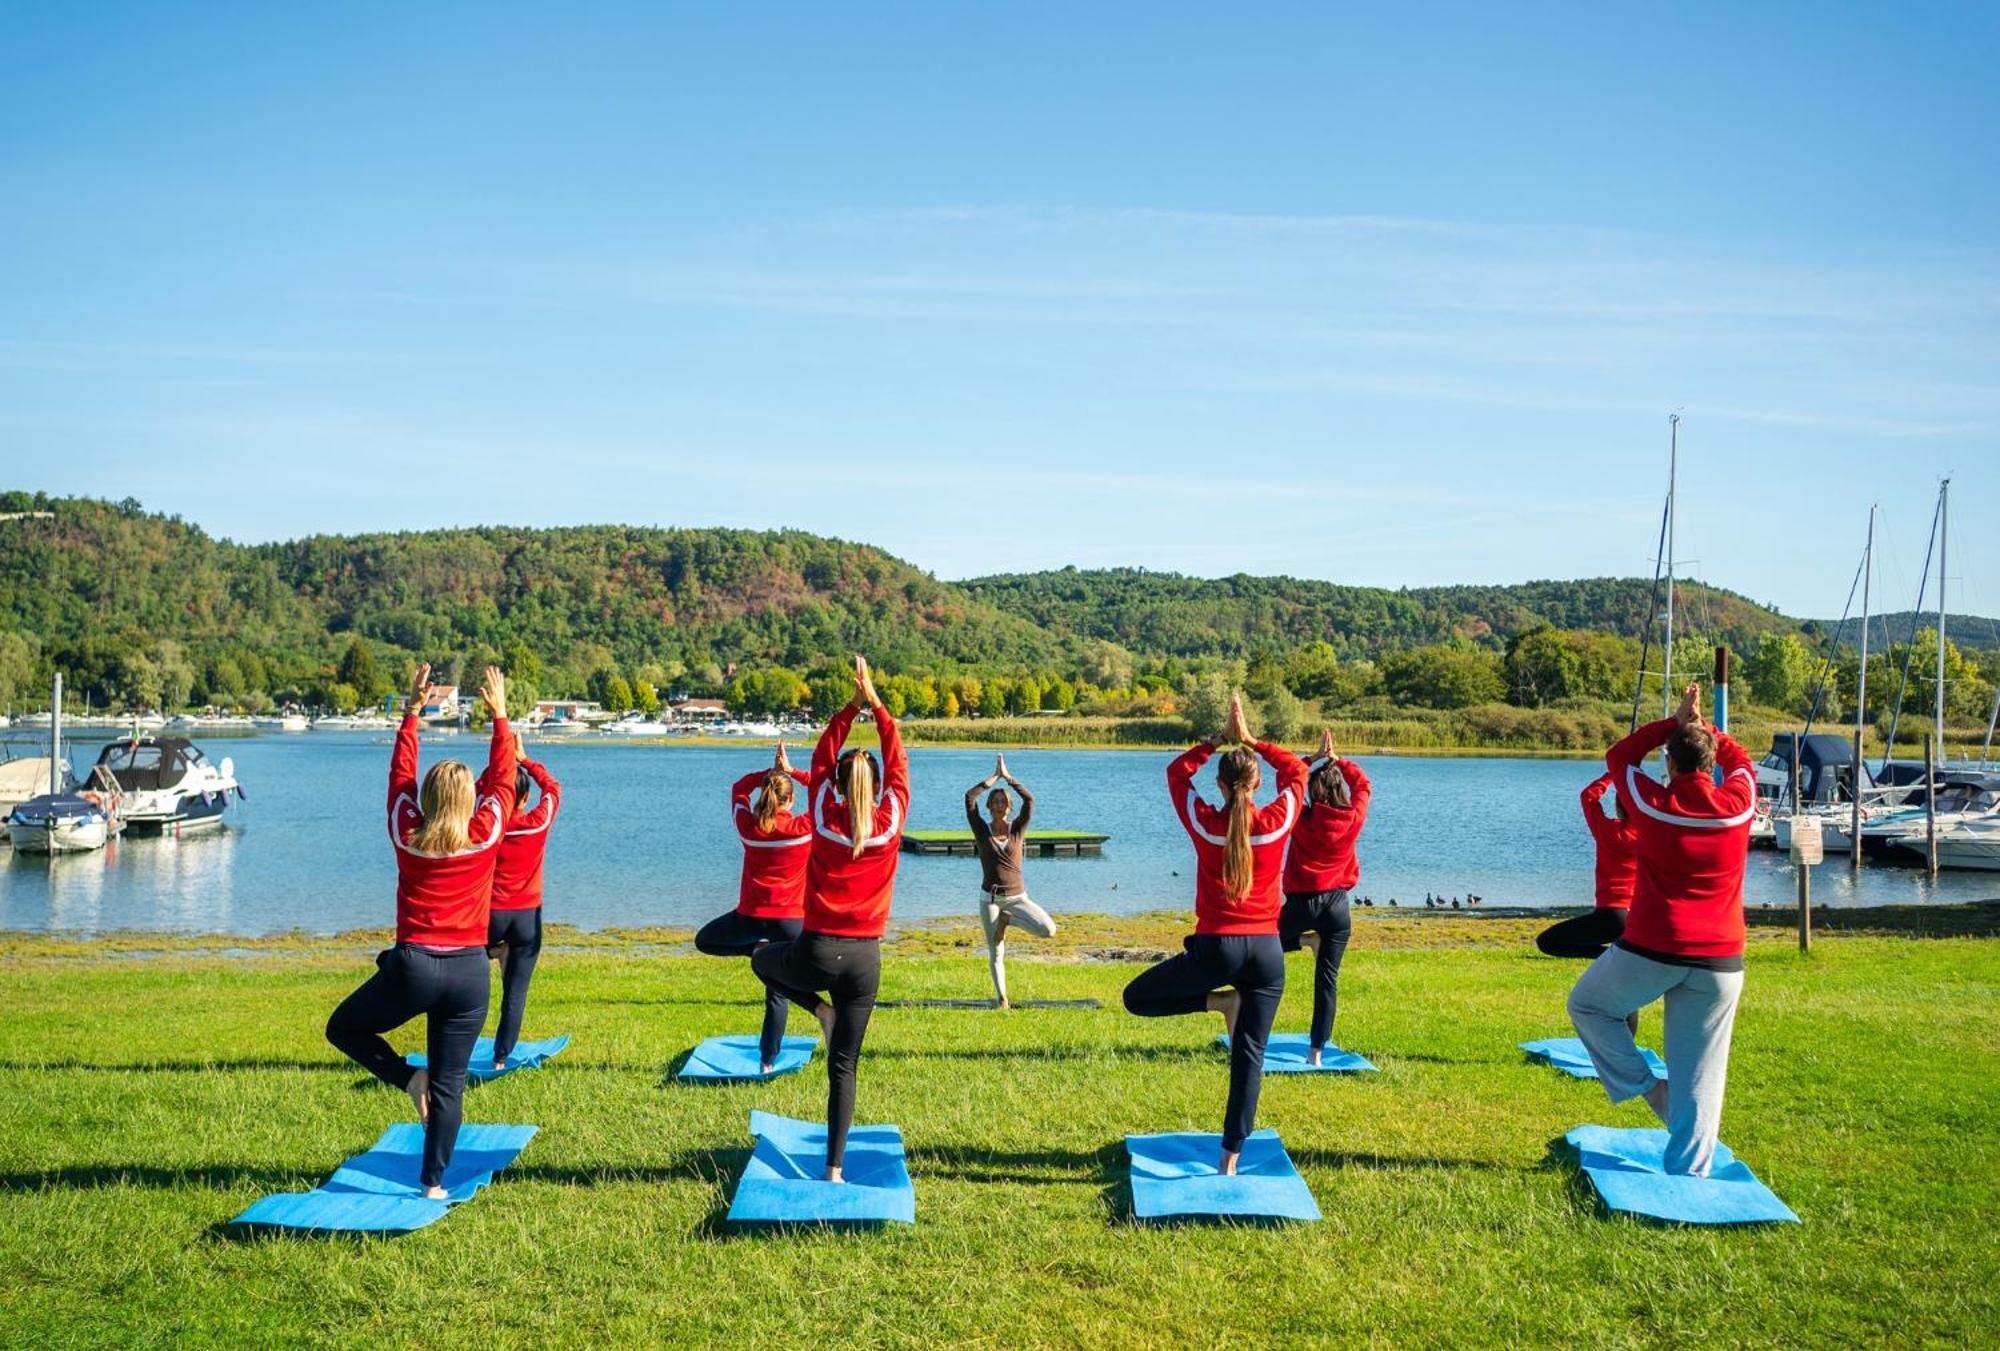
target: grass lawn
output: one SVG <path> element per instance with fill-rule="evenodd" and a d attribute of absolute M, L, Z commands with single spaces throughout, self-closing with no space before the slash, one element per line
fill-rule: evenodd
<path fill-rule="evenodd" d="M 771 1085 L 696 1089 L 667 1082 L 666 1071 L 700 1036 L 755 1030 L 759 1003 L 745 963 L 599 945 L 545 953 L 526 1032 L 575 1038 L 551 1066 L 470 1090 L 470 1119 L 537 1123 L 543 1131 L 494 1186 L 426 1232 L 389 1240 L 227 1239 L 218 1226 L 262 1193 L 312 1187 L 408 1106 L 337 1057 L 319 1035 L 326 1013 L 366 972 L 366 955 L 320 943 L 229 958 L 184 951 L 139 958 L 0 939 L 0 1344 L 186 1342 L 209 1339 L 448 1345 L 661 1341 L 828 1347 L 854 1343 L 1253 1344 L 1311 1339 L 1699 1345 L 1743 1341 L 1990 1341 L 1999 1329 L 2000 942 L 1832 935 L 1802 958 L 1782 934 L 1754 938 L 1723 1137 L 1805 1220 L 1804 1226 L 1738 1231 L 1674 1230 L 1605 1217 L 1546 1145 L 1575 1123 L 1649 1124 L 1642 1105 L 1610 1109 L 1597 1087 L 1523 1062 L 1515 1042 L 1565 1032 L 1561 998 L 1579 966 L 1525 955 L 1520 924 L 1361 924 L 1344 983 L 1338 1039 L 1383 1069 L 1362 1078 L 1272 1077 L 1260 1121 L 1279 1129 L 1327 1217 L 1317 1226 L 1146 1228 L 1120 1218 L 1125 1132 L 1217 1128 L 1226 1078 L 1213 1018 L 1139 1021 L 1117 1006 L 1131 964 L 1073 959 L 1015 962 L 1016 998 L 1097 996 L 1104 1009 L 986 1012 L 896 1008 L 876 1014 L 862 1065 L 860 1120 L 901 1123 L 917 1188 L 918 1225 L 868 1233 L 730 1234 L 721 1224 L 753 1106 L 807 1118 L 824 1110 L 823 1062 Z M 984 962 L 933 933 L 887 951 L 884 998 L 978 995 Z M 1299 957 L 1279 1027 L 1303 1027 L 1310 985 Z"/>

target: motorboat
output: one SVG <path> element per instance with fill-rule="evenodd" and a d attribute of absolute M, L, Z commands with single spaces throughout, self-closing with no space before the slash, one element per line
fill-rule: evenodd
<path fill-rule="evenodd" d="M 103 848 L 119 831 L 121 823 L 100 794 L 71 792 L 41 794 L 15 806 L 5 819 L 10 845 L 18 852 L 61 853 L 88 852 Z"/>
<path fill-rule="evenodd" d="M 673 732 L 673 727 L 653 716 L 635 710 L 622 715 L 616 720 L 602 726 L 600 730 L 609 734 L 629 736 L 666 736 Z"/>
<path fill-rule="evenodd" d="M 47 755 L 17 756 L 0 763 L 0 817 L 32 798 L 54 791 L 63 792 L 73 788 L 73 778 L 66 765 L 59 765 Z"/>
<path fill-rule="evenodd" d="M 309 719 L 302 713 L 294 711 L 255 716 L 251 720 L 253 725 L 259 732 L 272 732 L 295 733 L 308 731 L 312 725 Z"/>
<path fill-rule="evenodd" d="M 2000 871 L 2000 815 L 1989 816 L 1939 829 L 1936 838 L 1937 861 L 1941 868 Z M 1898 842 L 1898 849 L 1922 856 L 1926 846 L 1926 831 L 1919 827 Z"/>
<path fill-rule="evenodd" d="M 136 737 L 107 745 L 98 758 L 93 777 L 108 775 L 123 795 L 121 814 L 134 833 L 181 833 L 219 825 L 230 794 L 243 795 L 234 775 L 233 761 L 226 757 L 217 765 L 187 739 L 175 737 Z"/>

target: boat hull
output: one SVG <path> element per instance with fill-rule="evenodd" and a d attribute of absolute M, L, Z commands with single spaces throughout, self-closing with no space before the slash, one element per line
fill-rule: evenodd
<path fill-rule="evenodd" d="M 104 848 L 111 836 L 107 821 L 99 819 L 90 821 L 27 822 L 8 821 L 7 830 L 10 843 L 17 852 L 54 854 L 90 852 Z"/>

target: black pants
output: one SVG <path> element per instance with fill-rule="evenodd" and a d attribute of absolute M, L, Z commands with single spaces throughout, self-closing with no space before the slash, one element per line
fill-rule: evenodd
<path fill-rule="evenodd" d="M 1298 951 L 1301 947 L 1301 935 L 1310 930 L 1320 937 L 1315 962 L 1310 1046 L 1322 1050 L 1330 1040 L 1337 1011 L 1339 971 L 1353 929 L 1347 889 L 1323 892 L 1286 894 L 1279 920 L 1279 934 L 1283 951 Z"/>
<path fill-rule="evenodd" d="M 835 1015 L 828 1045 L 828 1167 L 840 1167 L 854 1114 L 856 1075 L 860 1050 L 876 999 L 880 978 L 880 940 L 876 938 L 843 938 L 806 931 L 795 940 L 770 944 L 752 954 L 752 968 L 768 988 L 815 1014 L 823 1002 L 816 991 L 826 990 Z"/>
<path fill-rule="evenodd" d="M 489 985 L 484 949 L 474 946 L 440 953 L 401 943 L 377 956 L 377 972 L 342 1002 L 327 1021 L 326 1036 L 334 1046 L 384 1082 L 406 1089 L 415 1071 L 380 1035 L 425 1014 L 430 1101 L 421 1176 L 423 1186 L 440 1186 L 453 1154 L 462 1121 L 462 1101 L 469 1058 L 489 1008 Z"/>
<path fill-rule="evenodd" d="M 1233 935 L 1193 934 L 1184 939 L 1184 952 L 1142 972 L 1124 988 L 1124 1005 L 1131 1014 L 1148 1017 L 1180 1015 L 1204 1011 L 1208 994 L 1223 987 L 1233 987 L 1242 994 L 1242 1006 L 1231 1045 L 1230 1087 L 1224 1121 L 1223 1149 L 1237 1152 L 1254 1128 L 1267 1040 L 1283 993 L 1285 977 L 1283 951 L 1277 934 Z"/>
<path fill-rule="evenodd" d="M 1536 938 L 1537 947 L 1546 956 L 1594 960 L 1624 934 L 1627 913 L 1624 909 L 1600 907 L 1586 913 L 1563 920 L 1543 930 Z"/>
<path fill-rule="evenodd" d="M 800 937 L 803 925 L 800 919 L 759 918 L 745 915 L 733 910 L 708 922 L 695 935 L 694 942 L 698 951 L 706 955 L 723 957 L 752 956 L 758 947 L 767 943 L 788 941 Z M 787 1022 L 788 1002 L 785 995 L 767 987 L 765 1013 L 760 1035 L 760 1057 L 763 1064 L 774 1064 L 781 1049 Z"/>
<path fill-rule="evenodd" d="M 494 1058 L 496 1064 L 507 1060 L 517 1044 L 532 976 L 542 945 L 542 908 L 538 906 L 524 909 L 492 909 L 490 913 L 487 944 L 490 955 L 502 956 L 502 996 L 500 1017 L 495 1037 Z M 498 945 L 505 945 L 504 955 L 491 951 Z"/>

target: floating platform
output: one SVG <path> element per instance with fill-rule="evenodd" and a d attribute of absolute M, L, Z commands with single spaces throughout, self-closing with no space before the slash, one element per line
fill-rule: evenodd
<path fill-rule="evenodd" d="M 1079 831 L 1030 828 L 1024 848 L 1025 857 L 1096 856 L 1110 837 L 1106 834 Z M 902 838 L 902 850 L 924 856 L 947 855 L 973 856 L 976 852 L 974 837 L 970 829 L 960 830 L 906 830 Z"/>

